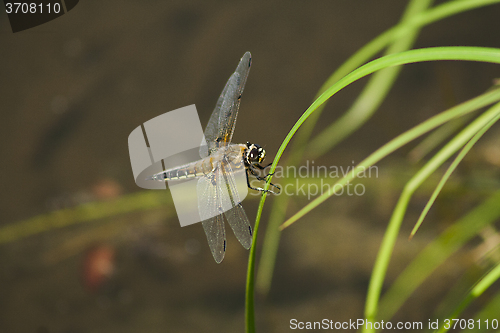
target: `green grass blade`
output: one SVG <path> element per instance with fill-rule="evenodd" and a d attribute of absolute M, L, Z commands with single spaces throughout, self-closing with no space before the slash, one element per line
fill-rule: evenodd
<path fill-rule="evenodd" d="M 478 332 L 486 332 L 486 321 L 489 321 L 491 330 L 491 320 L 496 319 L 500 310 L 500 292 L 496 292 L 498 293 L 478 312 L 474 318 L 476 322 L 480 320 L 481 326 L 475 325 L 474 329 L 470 330 L 471 333 Z"/>
<path fill-rule="evenodd" d="M 499 263 L 487 273 L 484 277 L 480 279 L 477 283 L 470 291 L 466 296 L 462 302 L 460 302 L 453 313 L 447 318 L 451 324 L 453 319 L 457 318 L 470 303 L 474 300 L 480 296 L 495 282 L 500 279 L 500 263 Z M 445 328 L 442 321 L 441 327 L 434 332 L 442 333 L 447 332 L 452 327 Z"/>
<path fill-rule="evenodd" d="M 418 62 L 442 60 L 463 60 L 481 62 L 500 63 L 500 49 L 477 47 L 436 47 L 434 48 L 417 49 L 394 54 L 388 55 L 372 61 L 352 72 L 334 84 L 328 89 L 317 99 L 313 103 L 303 114 L 292 128 L 285 138 L 278 151 L 270 170 L 271 174 L 275 169 L 284 151 L 292 138 L 303 123 L 317 108 L 325 102 L 333 95 L 346 86 L 355 81 L 363 77 L 385 68 L 400 65 Z"/>
<path fill-rule="evenodd" d="M 405 188 L 395 209 L 385 235 L 376 261 L 369 288 L 365 311 L 365 318 L 369 321 L 374 321 L 378 310 L 378 303 L 382 284 L 395 241 L 408 203 L 414 190 L 430 171 L 440 165 L 439 160 L 445 158 L 447 154 L 451 154 L 463 145 L 463 140 L 469 141 L 470 137 L 489 121 L 497 114 L 499 105 L 496 108 L 492 108 L 479 117 L 451 144 L 444 148 L 442 153 L 438 155 L 435 160 L 430 162 Z M 498 88 L 472 100 L 457 106 L 434 117 L 401 135 L 382 147 L 358 165 L 353 172 L 336 183 L 344 185 L 353 178 L 356 173 L 361 172 L 398 148 L 419 136 L 453 118 L 471 111 L 483 106 L 479 101 L 484 102 L 490 98 L 483 98 L 490 95 L 493 91 L 498 93 Z M 335 193 L 336 186 L 332 186 L 334 190 L 319 197 L 301 210 L 295 216 L 297 219 L 318 205 L 327 198 Z M 289 221 L 293 221 L 293 216 Z"/>
<path fill-rule="evenodd" d="M 159 191 L 143 191 L 107 201 L 92 202 L 79 205 L 78 207 L 67 208 L 30 218 L 26 220 L 4 225 L 0 227 L 0 244 L 17 241 L 23 238 L 47 231 L 81 223 L 84 223 L 136 211 L 142 211 L 163 206 L 167 204 L 167 199 L 165 195 Z"/>
<path fill-rule="evenodd" d="M 330 87 L 315 101 L 306 111 L 295 125 L 282 143 L 271 168 L 271 172 L 275 171 L 276 166 L 288 144 L 295 133 L 305 120 L 309 118 L 312 112 L 320 110 L 321 105 L 331 96 L 337 91 L 341 89 L 340 87 L 336 91 Z M 441 12 L 435 11 L 430 15 L 420 17 L 420 22 L 417 20 L 413 21 L 413 24 L 422 26 L 431 22 L 453 14 L 480 6 L 496 3 L 500 1 L 484 1 L 480 0 L 462 1 L 461 4 L 453 9 L 450 7 L 445 10 L 441 10 Z M 252 300 L 247 300 L 247 312 L 246 318 L 247 322 L 254 319 L 253 316 L 253 286 L 249 288 L 248 283 L 253 284 L 253 275 L 250 280 L 250 273 L 253 274 L 255 258 L 255 252 L 251 252 L 249 262 L 249 274 L 247 280 L 247 297 L 252 297 Z M 365 62 L 365 60 L 350 58 L 356 60 L 349 63 L 346 63 L 342 70 L 340 68 L 333 77 L 334 82 L 351 70 L 349 66 L 357 67 L 355 61 Z M 265 200 L 265 196 L 262 198 L 260 203 L 256 221 L 256 225 L 258 225 Z M 378 44 L 387 44 L 390 40 L 399 38 L 399 36 L 387 34 L 388 38 L 387 41 L 383 41 L 383 37 L 379 40 L 383 43 Z M 248 331 L 253 331 L 255 328 L 253 323 L 251 328 L 247 325 Z M 366 49 L 365 49 L 357 55 L 367 54 Z M 277 239 L 275 242 L 276 248 L 279 241 L 279 233 Z M 307 134 L 303 137 L 308 138 L 310 134 Z M 330 86 L 329 81 L 324 86 Z M 394 30 L 394 34 L 401 33 Z M 350 83 L 344 82 L 342 83 L 346 85 Z M 248 309 L 251 304 L 252 310 Z M 439 9 L 446 9 L 443 7 L 439 7 Z M 377 53 L 379 51 L 374 51 L 373 54 Z M 341 73 L 343 69 L 346 73 Z M 274 267 L 274 262 L 270 265 Z M 328 96 L 325 98 L 325 92 Z M 353 74 L 350 79 L 354 78 Z M 437 59 L 429 59 L 433 61 Z M 311 132 L 313 126 L 311 124 Z M 461 8 L 458 6 L 464 6 Z M 368 58 L 372 56 L 371 54 Z"/>
<path fill-rule="evenodd" d="M 284 196 L 279 196 L 274 200 L 268 226 L 266 230 L 262 252 L 257 275 L 257 289 L 260 294 L 267 295 L 270 288 L 280 237 L 279 224 L 283 222 L 290 197 Z M 374 111 L 380 104 L 387 94 L 394 82 L 399 71 L 398 67 L 386 69 L 386 73 L 377 73 L 371 78 L 369 83 L 354 104 L 356 108 L 360 105 L 367 106 Z M 311 115 L 298 133 L 294 141 L 289 158 L 285 163 L 286 166 L 297 165 L 303 157 L 307 143 L 311 137 L 312 131 L 326 103 L 321 106 Z M 405 35 L 400 35 L 390 47 L 385 54 L 389 54 L 403 51 L 411 48 L 420 28 L 413 25 L 408 27 L 408 33 Z M 375 53 L 366 54 L 357 60 L 363 62 L 350 62 L 348 67 L 342 67 L 343 70 L 335 72 L 332 76 L 321 88 L 316 98 L 320 96 L 332 84 L 332 80 L 336 81 L 349 72 L 353 70 L 374 55 Z M 411 18 L 427 9 L 433 0 L 411 0 L 406 9 L 401 21 L 401 26 Z M 366 99 L 375 100 L 379 100 L 380 103 L 366 103 Z M 364 123 L 363 118 L 359 117 L 358 120 L 360 124 Z M 289 182 L 281 183 L 284 188 Z M 358 127 L 352 126 L 353 129 Z"/>
<path fill-rule="evenodd" d="M 408 155 L 412 162 L 417 163 L 425 156 L 438 146 L 447 138 L 457 131 L 470 120 L 472 115 L 469 115 L 456 119 L 444 125 L 432 133 L 419 143 L 416 147 L 412 149 Z"/>
<path fill-rule="evenodd" d="M 270 289 L 279 245 L 281 236 L 281 231 L 279 230 L 279 226 L 284 220 L 289 201 L 292 198 L 282 195 L 275 198 L 272 207 L 266 232 L 263 241 L 263 245 L 259 265 L 257 272 L 256 287 L 258 293 L 266 297 Z M 289 182 L 288 181 L 280 183 L 284 188 Z"/>
<path fill-rule="evenodd" d="M 328 87 L 334 84 L 353 69 L 365 62 L 379 52 L 391 42 L 407 34 L 411 34 L 411 28 L 419 28 L 423 26 L 461 12 L 488 5 L 500 3 L 500 0 L 491 0 L 487 1 L 477 0 L 469 1 L 452 1 L 435 7 L 404 21 L 380 35 L 361 49 L 339 68 L 327 81 L 324 86 Z M 322 155 L 359 127 L 369 119 L 374 112 L 375 108 L 370 107 L 372 100 L 368 103 L 361 103 L 362 99 L 358 99 L 354 105 L 338 120 L 324 130 L 313 139 L 309 147 L 309 151 L 311 158 L 317 157 Z M 366 98 L 371 97 L 375 97 L 375 103 L 379 104 L 381 101 L 380 96 L 375 95 L 377 88 L 374 84 L 370 89 L 373 94 L 364 91 Z M 382 79 L 388 83 L 391 78 L 391 73 L 380 74 Z M 380 86 L 379 93 L 383 94 L 387 87 Z"/>
<path fill-rule="evenodd" d="M 338 68 L 327 80 L 319 91 L 324 91 L 350 72 L 365 63 L 395 40 L 399 39 L 411 27 L 420 28 L 429 24 L 466 11 L 486 6 L 500 3 L 500 0 L 465 0 L 461 1 L 450 1 L 430 9 L 412 17 L 411 19 L 403 21 L 399 24 L 381 34 L 359 50 Z"/>
<path fill-rule="evenodd" d="M 257 212 L 256 219 L 253 232 L 252 243 L 250 250 L 247 271 L 246 285 L 245 298 L 245 333 L 255 333 L 255 319 L 254 304 L 255 270 L 256 248 L 257 237 L 263 208 L 265 201 L 266 194 L 263 194 L 261 198 Z M 266 183 L 266 188 L 269 188 L 269 183 Z"/>
<path fill-rule="evenodd" d="M 368 290 L 365 312 L 366 319 L 370 321 L 374 321 L 377 315 L 379 299 L 386 273 L 397 237 L 409 202 L 413 194 L 420 185 L 448 159 L 480 130 L 500 113 L 500 102 L 488 110 L 476 119 L 460 133 L 456 136 L 446 145 L 413 176 L 405 186 L 392 215 L 376 259 Z"/>
<path fill-rule="evenodd" d="M 462 218 L 444 231 L 438 238 L 427 246 L 409 265 L 398 277 L 380 301 L 380 309 L 378 318 L 381 320 L 389 320 L 409 297 L 435 269 L 486 226 L 496 221 L 500 216 L 500 191 L 496 191 L 491 197 L 483 202 Z"/>
<path fill-rule="evenodd" d="M 498 101 L 500 89 L 496 88 L 466 102 L 460 104 L 433 117 L 400 135 L 383 146 L 369 156 L 358 165 L 353 173 L 350 173 L 336 183 L 343 185 L 354 178 L 352 175 L 367 169 L 391 153 L 422 135 L 439 126 L 455 118 L 473 111 L 490 104 Z M 318 197 L 305 206 L 282 224 L 281 229 L 285 228 L 289 226 L 305 215 L 330 197 L 336 193 L 332 191 L 329 191 Z"/>
<path fill-rule="evenodd" d="M 496 123 L 500 117 L 500 111 L 494 118 L 475 134 L 472 138 L 464 147 L 454 160 L 445 173 L 432 194 L 431 197 L 422 212 L 409 237 L 412 238 L 420 226 L 423 220 L 426 216 L 447 181 L 459 164 L 476 143 L 485 133 L 491 126 Z"/>
<path fill-rule="evenodd" d="M 426 11 L 423 10 L 430 5 L 430 1 L 412 0 L 409 4 L 400 24 L 382 34 L 357 52 L 351 57 L 323 84 L 317 97 L 326 90 L 334 83 L 354 69 L 364 63 L 393 41 L 413 39 L 411 34 L 404 35 L 404 31 L 416 31 L 423 26 L 452 15 L 468 10 L 483 6 L 500 3 L 500 0 L 449 2 Z M 280 238 L 280 233 L 277 227 L 284 220 L 289 198 L 285 196 L 279 196 L 274 200 L 264 240 L 257 278 L 257 290 L 264 295 L 269 291 Z M 326 103 L 324 103 L 310 116 L 296 137 L 289 158 L 286 162 L 287 166 L 297 164 L 302 158 L 307 142 L 318 119 Z M 364 123 L 367 118 L 368 113 L 360 117 L 358 108 L 351 107 L 341 119 L 349 119 L 351 116 L 353 121 L 348 120 L 345 122 L 353 125 L 347 128 L 342 122 L 333 124 L 329 131 L 334 137 L 330 142 L 329 149 Z M 381 76 L 376 78 L 374 77 L 369 81 L 386 80 L 386 77 Z M 405 50 L 400 47 L 388 51 L 387 53 Z M 373 87 L 384 86 L 378 83 L 370 85 Z M 364 105 L 357 100 L 354 105 Z M 325 138 L 319 138 L 319 142 L 323 143 Z M 320 153 L 313 153 L 309 155 L 314 157 Z M 365 97 L 374 93 L 365 93 Z M 369 108 L 365 112 L 370 113 Z M 378 100 L 379 96 L 374 98 Z"/>

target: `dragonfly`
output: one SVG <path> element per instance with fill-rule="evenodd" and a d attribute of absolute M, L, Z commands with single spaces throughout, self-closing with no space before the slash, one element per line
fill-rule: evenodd
<path fill-rule="evenodd" d="M 221 263 L 224 259 L 226 248 L 226 239 L 223 214 L 236 237 L 243 247 L 248 250 L 252 243 L 252 228 L 243 207 L 235 184 L 234 173 L 239 170 L 245 172 L 247 187 L 264 193 L 278 193 L 272 190 L 251 186 L 249 178 L 253 177 L 261 181 L 267 181 L 270 174 L 260 176 L 261 171 L 268 167 L 261 164 L 266 156 L 266 150 L 259 145 L 247 142 L 246 144 L 231 144 L 232 136 L 234 131 L 242 94 L 248 76 L 252 61 L 250 52 L 246 52 L 241 59 L 236 69 L 227 82 L 218 100 L 204 132 L 205 143 L 200 146 L 200 160 L 163 171 L 152 176 L 147 179 L 161 181 L 178 180 L 190 178 L 198 178 L 197 188 L 198 202 L 198 208 L 210 249 L 216 263 Z M 280 191 L 279 186 L 269 183 L 272 187 Z"/>

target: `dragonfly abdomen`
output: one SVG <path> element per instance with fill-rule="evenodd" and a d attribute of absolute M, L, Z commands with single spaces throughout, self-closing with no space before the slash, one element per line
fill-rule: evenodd
<path fill-rule="evenodd" d="M 198 161 L 178 167 L 161 172 L 152 176 L 151 178 L 158 181 L 179 180 L 200 177 L 208 174 L 214 171 L 216 167 L 213 157 L 208 157 Z"/>

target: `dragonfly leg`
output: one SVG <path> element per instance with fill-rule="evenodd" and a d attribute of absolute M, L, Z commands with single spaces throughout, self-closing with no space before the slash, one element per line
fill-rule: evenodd
<path fill-rule="evenodd" d="M 262 188 L 258 187 L 257 188 L 250 185 L 248 171 L 247 172 L 247 184 L 248 188 L 259 191 L 266 193 L 274 193 L 274 192 L 270 190 L 266 190 Z M 255 176 L 253 173 L 252 174 Z M 256 177 L 258 180 L 257 176 Z"/>
<path fill-rule="evenodd" d="M 275 192 L 271 190 L 266 190 L 262 188 L 255 188 L 251 186 L 249 182 L 249 178 L 248 171 L 257 179 L 262 181 L 267 181 L 267 178 L 271 175 L 269 174 L 264 177 L 260 177 L 251 167 L 249 168 L 247 168 L 247 186 L 251 189 L 256 190 L 267 193 L 279 194 L 281 192 L 281 188 L 278 186 L 274 184 L 269 182 L 270 185 L 279 190 L 277 191 L 279 192 Z"/>
<path fill-rule="evenodd" d="M 254 169 L 253 170 L 254 165 L 252 165 L 251 164 L 250 168 L 252 175 L 254 175 L 258 180 L 262 180 L 267 181 L 270 176 L 274 175 L 274 173 L 269 173 L 263 177 L 262 177 L 256 173 Z M 260 166 L 262 165 L 256 164 L 255 165 L 255 166 L 261 170 L 263 170 L 271 165 L 272 163 L 264 167 Z"/>
<path fill-rule="evenodd" d="M 266 168 L 267 168 L 273 164 L 271 163 L 269 163 L 269 164 L 265 166 L 261 166 L 261 165 L 257 163 L 253 164 L 258 168 L 262 170 Z"/>
<path fill-rule="evenodd" d="M 257 163 L 253 165 L 258 168 L 258 169 L 263 170 L 271 166 L 272 164 L 273 163 L 269 163 L 269 164 L 265 166 L 261 166 L 261 165 Z M 260 180 L 266 180 L 267 182 L 267 178 L 270 176 L 274 175 L 274 171 L 273 173 L 269 173 Z"/>
<path fill-rule="evenodd" d="M 259 180 L 263 180 L 266 181 L 268 176 L 270 175 L 267 175 L 263 177 L 262 177 L 253 169 L 253 165 L 252 165 L 246 170 L 249 170 L 253 176 Z"/>

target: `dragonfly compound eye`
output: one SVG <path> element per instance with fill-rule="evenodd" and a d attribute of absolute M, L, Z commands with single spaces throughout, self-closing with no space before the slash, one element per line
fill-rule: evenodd
<path fill-rule="evenodd" d="M 255 162 L 259 161 L 260 155 L 259 149 L 255 148 L 254 148 L 250 150 L 248 156 L 249 161 L 254 162 Z"/>

